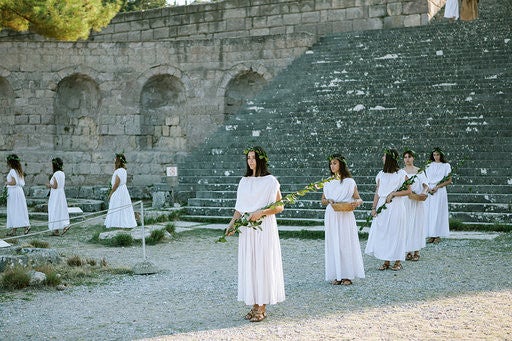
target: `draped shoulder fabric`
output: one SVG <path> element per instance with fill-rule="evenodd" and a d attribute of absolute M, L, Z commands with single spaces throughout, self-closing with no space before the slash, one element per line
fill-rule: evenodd
<path fill-rule="evenodd" d="M 111 186 L 114 186 L 117 176 L 120 181 L 116 190 L 112 194 L 109 201 L 109 207 L 105 221 L 105 226 L 108 228 L 135 228 L 137 225 L 130 195 L 127 186 L 127 173 L 126 169 L 121 167 L 115 170 L 111 179 Z"/>
<path fill-rule="evenodd" d="M 275 214 L 262 219 L 261 230 L 248 227 L 241 227 L 239 236 L 238 259 L 238 300 L 250 305 L 274 304 L 285 300 L 284 278 L 282 265 L 281 250 Z M 253 212 L 275 202 L 280 186 L 276 178 L 271 175 L 261 177 L 243 177 L 239 182 L 235 208 L 239 213 Z"/>
<path fill-rule="evenodd" d="M 10 170 L 7 176 L 7 181 L 10 182 L 15 179 L 16 185 L 7 185 L 7 218 L 6 227 L 9 228 L 28 227 L 30 225 L 29 221 L 28 210 L 25 195 L 23 189 L 25 182 L 23 177 L 20 177 L 18 173 L 14 169 L 10 169 Z"/>

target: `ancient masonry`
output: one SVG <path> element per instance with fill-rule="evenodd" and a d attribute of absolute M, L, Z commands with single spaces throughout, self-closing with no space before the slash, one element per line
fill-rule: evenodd
<path fill-rule="evenodd" d="M 73 191 L 73 197 L 97 196 L 91 188 L 107 187 L 113 170 L 114 153 L 124 151 L 127 157 L 132 195 L 136 198 L 151 197 L 153 185 L 166 182 L 166 167 L 174 165 L 185 154 L 199 144 L 220 126 L 226 117 L 234 112 L 295 58 L 305 52 L 320 36 L 335 32 L 352 31 L 423 25 L 444 5 L 445 0 L 325 0 L 321 1 L 259 0 L 246 1 L 230 0 L 211 4 L 194 5 L 118 15 L 105 30 L 92 35 L 88 41 L 72 42 L 58 42 L 46 40 L 38 36 L 5 31 L 0 32 L 0 133 L 1 159 L 13 151 L 21 156 L 27 175 L 27 191 L 29 195 L 36 195 L 32 188 L 39 188 L 47 182 L 51 169 L 51 158 L 58 156 L 64 159 L 68 191 Z"/>

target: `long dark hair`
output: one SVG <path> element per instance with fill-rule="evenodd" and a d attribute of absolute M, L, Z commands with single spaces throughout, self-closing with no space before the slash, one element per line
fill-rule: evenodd
<path fill-rule="evenodd" d="M 384 151 L 385 155 L 385 160 L 383 168 L 384 173 L 393 173 L 397 172 L 400 168 L 398 164 L 398 159 L 399 155 L 397 150 L 395 149 L 387 149 Z"/>
<path fill-rule="evenodd" d="M 440 154 L 440 162 L 445 163 L 447 163 L 447 161 L 444 153 L 440 147 L 435 147 L 431 152 L 429 158 L 430 161 L 435 161 L 434 156 L 433 157 L 434 152 L 436 152 Z"/>
<path fill-rule="evenodd" d="M 126 168 L 126 162 L 127 164 L 126 158 L 124 154 L 125 153 L 118 153 L 117 155 L 116 153 L 115 164 L 115 169 L 122 168 Z"/>
<path fill-rule="evenodd" d="M 338 160 L 340 164 L 340 175 L 341 177 L 340 182 L 343 182 L 343 179 L 347 178 L 351 178 L 352 176 L 346 162 L 346 159 L 340 154 L 334 154 L 330 156 L 329 155 L 328 161 L 329 159 L 329 170 L 331 175 L 333 176 L 335 175 L 331 170 L 330 166 L 330 162 L 334 159 Z"/>
<path fill-rule="evenodd" d="M 7 156 L 7 163 L 9 166 L 10 167 L 16 171 L 18 175 L 19 176 L 23 179 L 24 175 L 20 159 L 16 154 L 11 154 Z"/>
<path fill-rule="evenodd" d="M 248 154 L 252 151 L 255 153 L 256 163 L 256 169 L 255 176 L 257 177 L 269 175 L 271 174 L 268 170 L 268 157 L 266 153 L 262 147 L 258 146 L 253 146 L 255 147 L 248 148 L 243 151 L 246 156 L 246 171 L 245 176 L 248 177 L 253 175 L 253 171 L 252 171 L 247 163 Z"/>
<path fill-rule="evenodd" d="M 63 160 L 61 158 L 57 157 L 52 159 L 52 163 L 53 173 L 57 172 L 58 171 L 62 171 L 63 169 Z"/>

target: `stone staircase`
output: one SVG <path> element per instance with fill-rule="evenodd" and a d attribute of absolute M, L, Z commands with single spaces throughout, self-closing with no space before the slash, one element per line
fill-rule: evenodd
<path fill-rule="evenodd" d="M 416 166 L 424 164 L 431 149 L 437 145 L 444 149 L 452 166 L 465 159 L 454 177 L 454 184 L 448 188 L 451 217 L 467 223 L 512 223 L 512 34 L 511 5 L 495 0 L 481 3 L 480 17 L 477 21 L 449 23 L 443 20 L 421 27 L 336 34 L 322 38 L 309 50 L 278 75 L 245 107 L 226 121 L 225 125 L 179 163 L 179 184 L 175 192 L 178 199 L 188 201 L 185 219 L 226 221 L 232 216 L 238 181 L 245 171 L 245 158 L 242 152 L 247 146 L 260 145 L 265 148 L 270 158 L 270 171 L 279 179 L 283 195 L 296 191 L 309 183 L 328 176 L 327 156 L 335 152 L 345 154 L 365 205 L 355 212 L 357 219 L 363 221 L 369 213 L 373 196 L 375 176 L 380 169 L 382 152 L 385 147 L 394 146 L 401 152 L 408 146 L 417 152 Z M 277 218 L 282 221 L 321 222 L 325 211 L 320 203 L 321 191 L 307 195 L 294 205 L 288 206 Z"/>

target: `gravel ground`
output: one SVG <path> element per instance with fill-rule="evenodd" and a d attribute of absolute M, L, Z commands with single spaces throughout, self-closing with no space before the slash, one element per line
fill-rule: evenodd
<path fill-rule="evenodd" d="M 409 340 L 482 339 L 512 339 L 512 234 L 505 234 L 492 239 L 465 239 L 472 236 L 458 234 L 458 238 L 444 239 L 440 244 L 430 245 L 422 251 L 420 262 L 404 262 L 404 270 L 396 272 L 375 270 L 382 262 L 364 255 L 366 278 L 354 281 L 353 286 L 333 286 L 324 281 L 324 240 L 281 238 L 285 276 L 286 302 L 267 307 L 268 318 L 260 323 L 249 323 L 242 318 L 249 308 L 236 300 L 236 260 L 237 240 L 234 236 L 225 244 L 214 243 L 221 231 L 195 229 L 194 233 L 184 232 L 170 242 L 146 247 L 147 257 L 161 271 L 152 275 L 112 275 L 102 284 L 71 287 L 63 291 L 30 289 L 18 292 L 0 292 L 0 340 L 130 340 L 134 339 L 183 340 L 221 339 L 225 340 L 264 339 L 312 340 L 317 339 L 405 339 Z M 142 261 L 142 247 L 117 248 L 105 247 L 87 243 L 92 235 L 83 229 L 72 229 L 65 237 L 46 237 L 54 248 L 66 255 L 78 254 L 84 257 L 106 258 L 109 265 L 128 267 Z M 362 249 L 367 241 L 361 240 Z"/>

